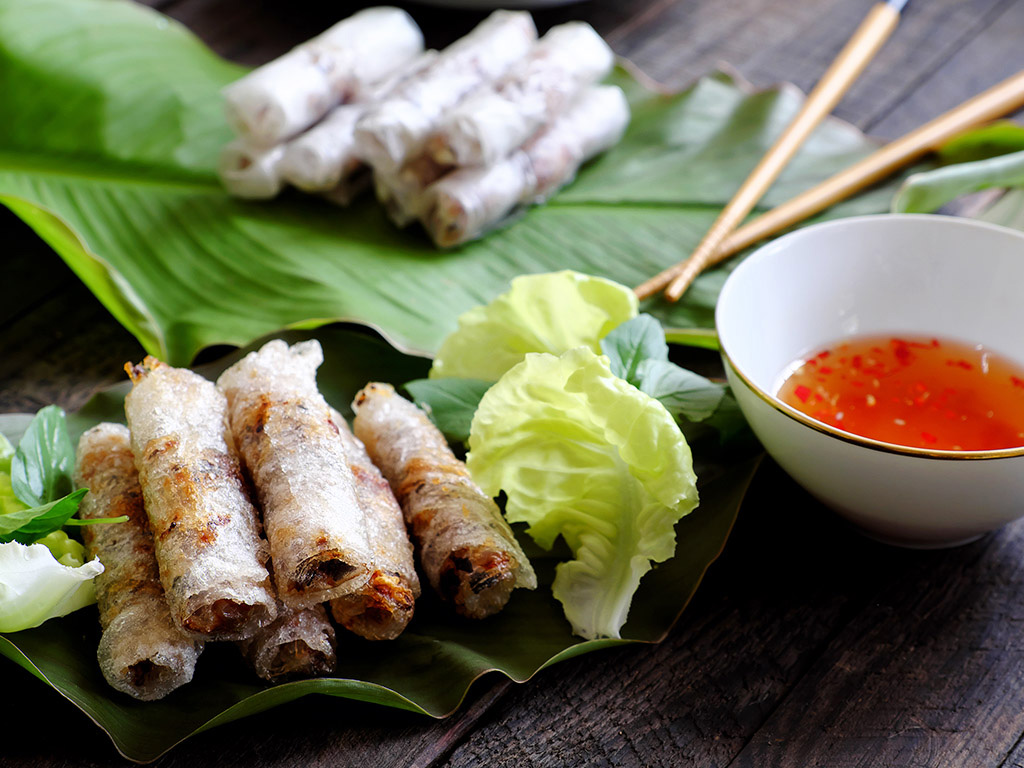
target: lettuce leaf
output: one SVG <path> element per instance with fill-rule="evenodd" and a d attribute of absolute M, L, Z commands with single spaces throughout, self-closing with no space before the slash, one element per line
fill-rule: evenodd
<path fill-rule="evenodd" d="M 0 544 L 0 632 L 13 632 L 38 626 L 48 619 L 65 615 L 96 601 L 92 578 L 105 570 L 97 559 L 78 567 L 69 567 L 58 562 L 44 544 L 23 545 L 16 542 Z"/>
<path fill-rule="evenodd" d="M 561 535 L 572 550 L 575 560 L 558 564 L 552 593 L 562 604 L 575 633 L 586 638 L 619 637 L 636 588 L 653 563 L 669 559 L 675 551 L 674 525 L 697 506 L 698 498 L 690 450 L 675 421 L 662 404 L 613 374 L 607 359 L 582 346 L 559 355 L 530 354 L 501 378 L 483 397 L 472 423 L 467 464 L 474 479 L 490 494 L 507 493 L 506 515 L 511 522 L 527 522 L 529 536 L 546 549 Z"/>
<path fill-rule="evenodd" d="M 429 374 L 431 378 L 452 377 L 496 381 L 530 352 L 547 352 L 557 355 L 581 345 L 600 353 L 599 341 L 613 329 L 638 314 L 638 300 L 631 289 L 610 280 L 565 270 L 558 272 L 521 276 L 512 280 L 510 290 L 485 305 L 474 308 L 459 316 L 457 329 L 446 338 L 435 358 Z"/>

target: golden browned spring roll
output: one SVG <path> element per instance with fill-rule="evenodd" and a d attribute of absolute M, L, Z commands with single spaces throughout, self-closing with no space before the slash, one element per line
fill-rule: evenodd
<path fill-rule="evenodd" d="M 240 649 L 257 674 L 262 678 L 271 682 L 277 682 L 295 678 L 330 674 L 334 670 L 336 663 L 335 633 L 324 607 L 320 605 L 299 609 L 290 608 L 282 603 L 278 603 L 278 615 L 274 622 L 263 628 L 253 637 L 238 643 Z"/>
<path fill-rule="evenodd" d="M 357 592 L 331 601 L 331 608 L 335 620 L 345 628 L 367 639 L 374 640 L 394 639 L 404 630 L 413 616 L 415 599 L 420 595 L 420 583 L 414 567 L 413 548 L 407 533 L 404 517 L 387 481 L 372 462 L 363 445 L 351 432 L 343 417 L 332 409 L 332 418 L 337 425 L 355 482 L 357 496 L 366 518 L 366 522 L 373 548 L 374 570 L 367 584 Z"/>
<path fill-rule="evenodd" d="M 273 340 L 224 371 L 217 384 L 228 400 L 232 434 L 259 497 L 274 567 L 274 580 L 280 600 L 292 607 L 307 607 L 360 589 L 370 576 L 372 558 L 362 509 L 357 501 L 353 478 L 328 405 L 317 389 L 315 375 L 323 357 L 318 341 L 306 341 L 290 347 L 282 340 Z"/>
<path fill-rule="evenodd" d="M 246 493 L 238 462 L 226 439 L 226 400 L 211 382 L 188 370 L 170 367 L 149 356 L 140 366 L 125 365 L 135 386 L 124 401 L 133 452 L 154 539 L 161 580 L 168 599 L 172 620 L 185 632 L 197 638 L 232 640 L 245 639 L 276 618 L 276 608 L 266 564 L 268 554 L 260 534 L 258 516 Z"/>
<path fill-rule="evenodd" d="M 356 395 L 354 429 L 376 465 L 381 469 L 401 505 L 417 547 L 420 564 L 432 587 L 446 600 L 452 602 L 457 612 L 472 618 L 482 618 L 502 609 L 514 587 L 536 588 L 536 575 L 495 503 L 472 481 L 464 464 L 453 455 L 441 433 L 417 407 L 397 394 L 389 384 L 370 383 Z"/>
<path fill-rule="evenodd" d="M 100 622 L 103 629 L 97 654 L 102 673 L 111 686 L 138 699 L 147 701 L 161 698 L 192 679 L 195 664 L 203 645 L 178 630 L 171 620 L 154 553 L 153 539 L 144 508 L 142 494 L 130 446 L 128 428 L 105 422 L 85 432 L 79 440 L 75 471 L 76 486 L 90 489 L 79 507 L 82 520 L 126 516 L 128 522 L 84 527 L 82 533 L 89 557 L 98 557 L 106 568 L 95 580 Z"/>

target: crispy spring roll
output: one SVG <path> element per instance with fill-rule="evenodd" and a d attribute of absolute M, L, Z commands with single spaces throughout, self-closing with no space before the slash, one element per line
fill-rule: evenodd
<path fill-rule="evenodd" d="M 331 608 L 334 619 L 345 628 L 367 639 L 374 640 L 394 639 L 403 631 L 412 618 L 415 600 L 420 594 L 420 583 L 415 570 L 413 548 L 408 536 L 403 514 L 386 480 L 371 460 L 364 446 L 351 432 L 343 417 L 337 411 L 332 411 L 356 484 L 357 495 L 364 512 L 374 551 L 374 571 L 364 588 L 347 596 L 331 600 Z"/>
<path fill-rule="evenodd" d="M 143 701 L 157 700 L 190 681 L 203 644 L 186 636 L 172 623 L 164 590 L 160 582 L 153 542 L 131 449 L 128 429 L 122 425 L 103 423 L 85 432 L 79 440 L 75 471 L 75 484 L 90 489 L 81 504 L 79 513 L 82 520 L 126 516 L 125 523 L 85 526 L 82 533 L 89 557 L 98 557 L 106 568 L 95 580 L 99 617 L 103 631 L 98 647 L 97 656 L 102 673 L 112 687 Z"/>
<path fill-rule="evenodd" d="M 328 674 L 334 670 L 336 663 L 336 650 L 335 631 L 322 604 L 297 610 L 278 602 L 278 614 L 275 621 L 262 629 L 254 637 L 238 642 L 239 648 L 258 676 L 271 682 Z"/>
<path fill-rule="evenodd" d="M 238 136 L 255 146 L 269 147 L 311 126 L 338 104 L 357 98 L 419 55 L 423 49 L 422 34 L 410 16 L 399 8 L 377 7 L 360 11 L 277 59 L 257 69 L 224 89 L 225 104 L 228 121 Z"/>
<path fill-rule="evenodd" d="M 223 148 L 218 165 L 218 174 L 226 190 L 233 196 L 248 199 L 269 199 L 275 197 L 281 190 L 283 185 L 281 163 L 285 152 L 283 146 L 276 146 L 269 149 L 256 148 L 241 140 L 234 140 Z"/>
<path fill-rule="evenodd" d="M 506 604 L 514 587 L 536 588 L 536 575 L 494 501 L 473 482 L 464 464 L 453 455 L 441 433 L 418 407 L 398 395 L 389 384 L 370 383 L 357 394 L 353 407 L 356 411 L 354 429 L 376 465 L 382 470 L 401 506 L 417 547 L 420 564 L 432 587 L 461 614 L 471 618 L 483 618 L 500 610 Z"/>
<path fill-rule="evenodd" d="M 614 58 L 612 51 L 600 36 L 586 22 L 570 22 L 553 28 L 533 46 L 528 55 L 492 88 L 478 90 L 458 104 L 446 118 L 440 130 L 428 141 L 428 149 L 439 163 L 462 166 L 495 164 L 522 145 L 539 129 L 550 122 L 586 87 L 595 83 L 610 72 Z"/>
<path fill-rule="evenodd" d="M 443 247 L 454 246 L 479 236 L 502 220 L 518 205 L 543 202 L 573 178 L 582 163 L 617 143 L 628 125 L 630 113 L 623 91 L 615 86 L 593 86 L 585 91 L 552 125 L 539 133 L 522 148 L 494 166 L 459 169 L 443 177 L 426 190 L 420 212 L 422 222 L 436 244 Z"/>
<path fill-rule="evenodd" d="M 276 609 L 266 565 L 268 554 L 260 534 L 257 513 L 247 495 L 237 460 L 226 436 L 226 400 L 211 382 L 186 369 L 173 368 L 149 356 L 140 366 L 125 365 L 134 385 L 125 402 L 132 450 L 155 543 L 156 559 L 174 623 L 192 637 L 211 640 L 237 640 L 249 637 L 276 617 Z"/>
<path fill-rule="evenodd" d="M 433 62 L 417 75 L 400 84 L 392 94 L 361 118 L 356 127 L 356 140 L 359 153 L 378 171 L 394 173 L 409 159 L 419 154 L 429 136 L 439 125 L 445 112 L 471 92 L 501 77 L 526 54 L 536 38 L 536 29 L 528 12 L 498 11 L 492 14 L 468 34 L 442 51 Z"/>
<path fill-rule="evenodd" d="M 273 564 L 274 580 L 280 600 L 293 608 L 307 607 L 361 589 L 372 573 L 372 556 L 363 514 L 357 498 L 353 478 L 328 405 L 316 386 L 316 371 L 324 358 L 318 341 L 306 341 L 290 347 L 283 340 L 273 340 L 228 368 L 218 379 L 218 387 L 227 397 L 232 435 L 259 497 Z"/>

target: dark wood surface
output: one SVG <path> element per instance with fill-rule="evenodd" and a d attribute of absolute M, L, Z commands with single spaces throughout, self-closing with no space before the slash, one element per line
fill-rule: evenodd
<path fill-rule="evenodd" d="M 729 545 L 667 641 L 652 647 L 629 647 L 581 657 L 544 671 L 522 686 L 493 677 L 480 680 L 459 712 L 444 721 L 315 696 L 196 737 L 158 761 L 160 766 L 574 766 L 1024 766 L 1024 521 L 950 552 L 914 552 L 885 547 L 857 535 L 807 496 L 769 461 L 757 476 Z M 870 0 L 593 0 L 535 14 L 542 28 L 574 17 L 591 21 L 616 49 L 661 81 L 677 87 L 724 62 L 758 86 L 788 80 L 807 90 L 866 12 Z M 11 215 L 0 215 L 6 253 L 3 276 L 26 289 L 0 309 L 0 411 L 27 411 L 52 402 L 74 409 L 96 388 L 119 378 L 120 365 L 143 354 L 136 341 L 114 321 L 53 253 Z M 897 136 L 1024 67 L 1024 3 L 1019 0 L 913 0 L 893 38 L 836 111 L 839 116 L 880 137 Z M 186 24 L 221 54 L 247 64 L 260 64 L 351 12 L 360 4 L 295 0 L 152 0 L 148 3 Z M 16 666 L 2 662 L 4 730 L 0 766 L 97 766 L 123 763 L 104 735 L 73 707 Z M 443 45 L 469 29 L 483 14 L 409 5 L 433 45 Z"/>

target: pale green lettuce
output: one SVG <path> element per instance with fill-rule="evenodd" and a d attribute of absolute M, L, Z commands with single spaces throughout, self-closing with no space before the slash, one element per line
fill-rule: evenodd
<path fill-rule="evenodd" d="M 566 270 L 558 272 L 521 276 L 513 279 L 509 290 L 486 305 L 475 307 L 459 317 L 458 328 L 445 339 L 433 362 L 429 377 L 458 377 L 495 382 L 529 352 L 547 352 L 557 355 L 580 345 L 600 353 L 599 341 L 614 328 L 638 314 L 638 300 L 631 289 L 610 280 Z"/>
<path fill-rule="evenodd" d="M 95 602 L 93 578 L 105 569 L 97 559 L 78 567 L 70 567 L 57 561 L 49 548 L 41 543 L 26 546 L 17 542 L 0 544 L 0 632 L 13 632 L 38 626 L 48 619 L 65 615 Z"/>
<path fill-rule="evenodd" d="M 580 346 L 561 355 L 531 354 L 505 374 L 483 397 L 472 422 L 467 463 L 472 475 L 488 494 L 507 493 L 506 515 L 510 521 L 528 523 L 528 532 L 541 547 L 550 548 L 560 534 L 568 544 L 576 559 L 558 565 L 553 589 L 576 633 L 586 638 L 619 637 L 635 590 L 653 562 L 663 562 L 675 554 L 674 524 L 697 506 L 698 498 L 690 450 L 674 419 L 660 402 L 611 373 L 608 359 Z"/>

